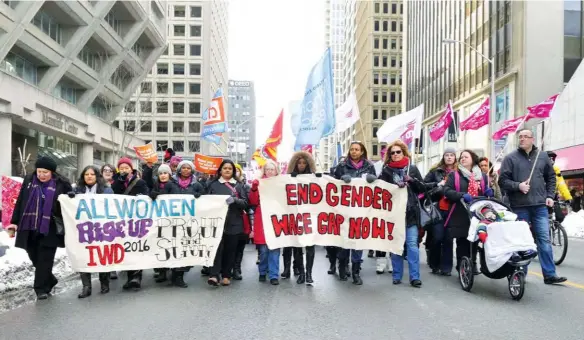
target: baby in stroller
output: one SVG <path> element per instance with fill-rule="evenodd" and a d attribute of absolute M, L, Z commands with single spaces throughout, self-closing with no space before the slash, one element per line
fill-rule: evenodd
<path fill-rule="evenodd" d="M 491 203 L 487 202 L 476 208 L 473 214 L 479 221 L 476 228 L 478 239 L 485 245 L 488 235 L 487 228 L 489 224 L 494 222 L 513 221 L 517 221 L 517 215 L 507 210 L 499 211 L 497 212 Z M 526 250 L 524 251 L 517 251 L 512 253 L 510 260 L 514 262 L 531 259 L 537 256 L 537 251 L 533 250 Z"/>

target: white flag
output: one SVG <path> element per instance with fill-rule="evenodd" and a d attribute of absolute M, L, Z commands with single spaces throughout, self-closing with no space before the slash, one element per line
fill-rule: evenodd
<path fill-rule="evenodd" d="M 342 132 L 351 127 L 360 119 L 360 113 L 357 102 L 355 93 L 353 92 L 342 105 L 337 108 L 335 112 L 336 124 L 337 127 L 336 132 Z"/>
<path fill-rule="evenodd" d="M 414 124 L 413 131 L 413 138 L 419 138 L 421 130 L 421 128 L 424 112 L 424 106 L 423 104 L 409 111 L 390 118 L 381 126 L 377 132 L 377 137 L 380 142 L 390 143 L 398 139 L 406 139 L 406 136 L 411 136 L 409 130 L 412 123 Z M 412 143 L 413 139 L 411 139 Z"/>

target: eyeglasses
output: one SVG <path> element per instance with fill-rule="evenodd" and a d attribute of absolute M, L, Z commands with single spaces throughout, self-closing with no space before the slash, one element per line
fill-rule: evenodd
<path fill-rule="evenodd" d="M 400 150 L 396 150 L 398 151 L 392 151 L 391 150 L 390 155 L 402 154 L 402 151 Z"/>
<path fill-rule="evenodd" d="M 112 171 L 114 170 L 107 168 L 103 169 L 103 172 L 108 173 L 114 172 Z"/>
<path fill-rule="evenodd" d="M 524 135 L 520 135 L 519 134 L 518 139 L 531 139 L 534 137 L 532 136 Z"/>

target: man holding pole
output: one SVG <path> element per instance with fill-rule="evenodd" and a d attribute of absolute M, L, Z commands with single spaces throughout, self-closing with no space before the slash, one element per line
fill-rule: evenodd
<path fill-rule="evenodd" d="M 553 207 L 554 202 L 556 179 L 552 164 L 546 153 L 534 146 L 533 132 L 528 129 L 523 129 L 518 132 L 519 142 L 519 148 L 506 156 L 503 161 L 500 171 L 499 185 L 508 194 L 511 207 L 519 219 L 530 223 L 534 233 L 545 284 L 555 284 L 565 282 L 566 278 L 557 276 L 549 234 L 549 217 L 547 207 Z"/>

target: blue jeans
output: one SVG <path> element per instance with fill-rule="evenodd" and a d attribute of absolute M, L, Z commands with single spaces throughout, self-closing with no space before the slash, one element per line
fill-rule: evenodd
<path fill-rule="evenodd" d="M 418 235 L 418 229 L 416 225 L 411 225 L 406 227 L 406 248 L 410 282 L 414 280 L 419 280 L 420 276 L 419 267 L 420 267 L 419 260 Z M 393 272 L 392 274 L 393 280 L 401 280 L 403 275 L 403 256 L 391 253 L 391 259 L 393 268 Z"/>
<path fill-rule="evenodd" d="M 551 243 L 549 236 L 549 221 L 548 208 L 542 205 L 542 206 L 523 207 L 512 209 L 518 215 L 518 219 L 530 223 L 533 232 L 535 236 L 535 240 L 537 247 L 539 259 L 544 277 L 547 278 L 556 276 L 556 272 Z M 527 274 L 527 266 L 525 270 Z"/>
<path fill-rule="evenodd" d="M 268 274 L 270 280 L 279 278 L 280 251 L 280 249 L 271 250 L 265 245 L 258 245 L 259 255 L 259 262 L 258 266 L 259 274 L 264 275 Z"/>
<path fill-rule="evenodd" d="M 341 249 L 338 254 L 338 257 L 340 260 L 349 258 L 349 254 L 351 259 L 351 263 L 362 263 L 362 258 L 363 250 L 345 249 Z"/>

